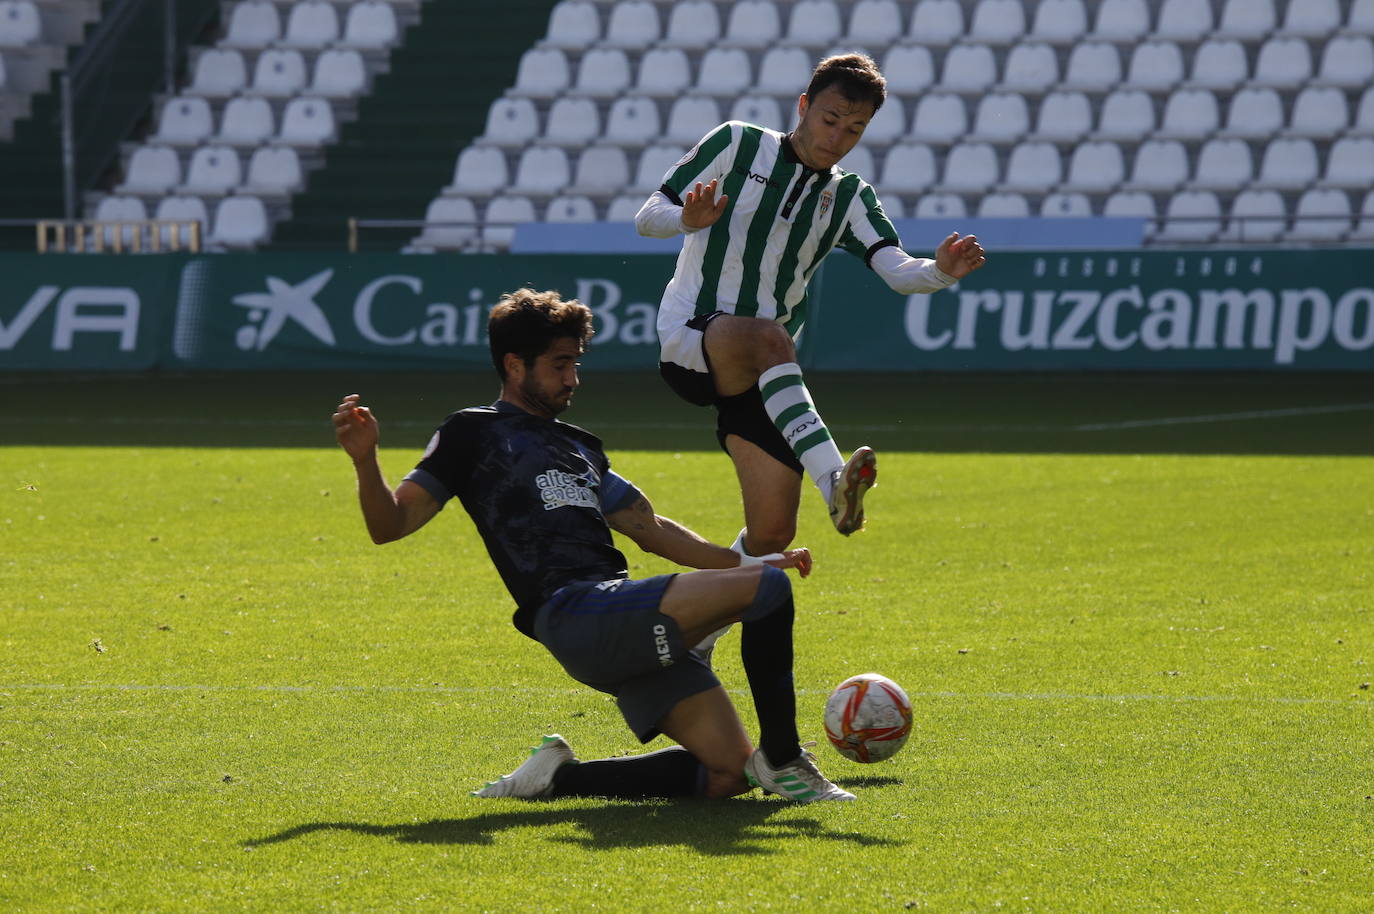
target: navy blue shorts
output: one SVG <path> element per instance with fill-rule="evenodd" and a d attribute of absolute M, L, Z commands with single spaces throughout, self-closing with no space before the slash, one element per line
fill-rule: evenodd
<path fill-rule="evenodd" d="M 626 722 L 640 741 L 646 743 L 659 734 L 659 722 L 679 701 L 721 684 L 711 669 L 685 646 L 677 622 L 659 611 L 661 600 L 674 575 L 663 575 L 640 580 L 618 579 L 601 582 L 578 582 L 561 589 L 535 613 L 534 629 L 536 637 L 575 680 L 615 697 Z"/>

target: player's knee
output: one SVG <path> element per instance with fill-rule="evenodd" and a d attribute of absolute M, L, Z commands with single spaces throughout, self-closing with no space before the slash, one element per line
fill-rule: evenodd
<path fill-rule="evenodd" d="M 754 597 L 750 605 L 743 610 L 740 618 L 745 622 L 760 620 L 770 615 L 783 606 L 790 604 L 792 593 L 790 580 L 783 570 L 768 565 L 758 566 L 760 573 Z"/>
<path fill-rule="evenodd" d="M 765 555 L 770 553 L 781 552 L 788 548 L 796 534 L 796 518 L 782 518 L 776 520 L 772 520 L 751 524 L 746 535 L 745 545 L 751 555 Z"/>

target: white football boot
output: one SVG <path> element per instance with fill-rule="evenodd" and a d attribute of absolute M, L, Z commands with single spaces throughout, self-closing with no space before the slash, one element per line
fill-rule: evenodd
<path fill-rule="evenodd" d="M 745 773 L 749 783 L 771 793 L 802 803 L 826 801 L 854 801 L 856 797 L 828 780 L 816 767 L 814 755 L 805 749 L 797 759 L 777 769 L 772 768 L 762 749 L 756 749 L 745 762 Z"/>
<path fill-rule="evenodd" d="M 510 797 L 531 799 L 548 796 L 552 792 L 554 772 L 564 764 L 578 761 L 572 749 L 560 734 L 544 736 L 541 743 L 530 751 L 530 757 L 509 775 L 504 775 L 480 789 L 471 792 L 471 796 L 485 798 Z"/>
<path fill-rule="evenodd" d="M 829 499 L 830 517 L 837 531 L 847 536 L 861 529 L 864 524 L 863 498 L 866 492 L 876 484 L 876 456 L 871 447 L 863 446 L 857 449 L 841 470 L 836 470 L 831 479 L 832 487 Z"/>

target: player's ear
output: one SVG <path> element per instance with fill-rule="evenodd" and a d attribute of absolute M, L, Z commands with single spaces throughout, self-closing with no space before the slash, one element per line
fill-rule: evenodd
<path fill-rule="evenodd" d="M 808 100 L 806 95 L 804 92 L 799 96 L 797 110 L 798 118 L 803 118 L 808 106 Z"/>
<path fill-rule="evenodd" d="M 523 360 L 518 353 L 508 352 L 502 355 L 503 366 L 505 371 L 507 381 L 511 381 L 517 383 L 524 379 L 525 365 Z"/>

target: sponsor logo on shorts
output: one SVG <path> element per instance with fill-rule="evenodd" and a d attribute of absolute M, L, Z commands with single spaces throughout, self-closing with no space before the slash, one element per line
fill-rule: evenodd
<path fill-rule="evenodd" d="M 661 624 L 656 624 L 653 628 L 655 647 L 658 654 L 661 665 L 666 667 L 672 665 L 674 661 L 670 655 L 671 649 L 667 635 L 667 627 Z"/>

